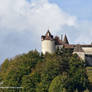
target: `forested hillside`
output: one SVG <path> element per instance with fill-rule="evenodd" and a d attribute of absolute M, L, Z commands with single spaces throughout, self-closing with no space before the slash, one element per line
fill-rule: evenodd
<path fill-rule="evenodd" d="M 62 50 L 57 50 L 56 53 L 52 54 L 52 55 L 48 53 L 45 55 L 41 54 L 35 50 L 36 51 L 30 51 L 29 53 L 21 55 L 19 55 L 9 60 L 10 59 L 6 59 L 2 65 L 1 64 L 0 71 L 0 82 L 1 82 L 0 86 L 3 87 L 24 87 L 20 89 L 16 89 L 10 88 L 4 89 L 0 88 L 0 92 L 90 92 L 87 90 L 90 90 L 88 77 L 87 76 L 85 64 L 75 53 L 73 56 L 71 50 L 61 49 Z"/>

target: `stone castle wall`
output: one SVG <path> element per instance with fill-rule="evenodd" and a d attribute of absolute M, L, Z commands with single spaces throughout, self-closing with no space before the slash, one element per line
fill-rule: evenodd
<path fill-rule="evenodd" d="M 43 40 L 42 43 L 42 51 L 44 55 L 46 52 L 50 53 L 54 53 L 56 49 L 55 45 L 55 41 L 53 40 Z"/>
<path fill-rule="evenodd" d="M 89 54 L 90 55 L 91 54 L 92 56 L 92 47 L 82 47 L 82 48 L 85 53 L 85 54 Z"/>

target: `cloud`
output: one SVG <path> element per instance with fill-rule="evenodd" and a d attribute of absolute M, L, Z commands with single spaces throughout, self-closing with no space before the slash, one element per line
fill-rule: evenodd
<path fill-rule="evenodd" d="M 30 3 L 25 0 L 3 0 L 3 1 L 1 0 L 0 2 L 2 2 L 0 6 L 0 10 L 1 20 L 0 25 L 1 23 L 1 27 L 9 29 L 14 29 L 18 31 L 23 31 L 27 29 L 27 30 L 30 29 L 34 29 L 36 31 L 36 30 L 40 31 L 38 30 L 44 29 L 42 30 L 49 28 L 49 27 L 54 30 L 60 30 L 64 25 L 73 26 L 75 25 L 75 20 L 77 19 L 73 16 L 71 16 L 65 12 L 61 10 L 58 6 L 59 5 L 49 3 L 48 0 L 32 0 L 31 3 Z M 37 32 L 37 34 L 38 33 L 40 32 Z"/>
<path fill-rule="evenodd" d="M 88 21 L 87 20 L 83 21 L 79 21 L 79 22 L 76 29 L 77 29 L 77 35 L 78 35 L 76 39 L 75 40 L 76 43 L 89 44 L 91 44 L 92 40 L 92 28 L 91 24 L 92 26 L 92 21 Z"/>
<path fill-rule="evenodd" d="M 51 32 L 54 33 L 60 32 L 63 28 L 64 26 L 73 27 L 71 26 L 76 26 L 76 17 L 74 16 L 72 16 L 62 10 L 57 4 L 53 3 L 51 3 L 47 0 L 31 0 L 30 2 L 27 0 L 0 0 L 0 44 L 1 42 L 0 49 L 0 57 L 2 62 L 6 57 L 12 57 L 16 55 L 17 54 L 23 53 L 35 48 L 39 49 L 40 48 L 41 48 L 40 38 L 41 34 L 44 34 L 50 27 Z"/>

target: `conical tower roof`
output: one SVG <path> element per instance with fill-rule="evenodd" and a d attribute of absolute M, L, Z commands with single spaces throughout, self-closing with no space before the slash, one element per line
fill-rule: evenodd
<path fill-rule="evenodd" d="M 64 42 L 65 44 L 69 44 L 66 34 L 65 34 L 64 38 Z"/>
<path fill-rule="evenodd" d="M 53 36 L 50 32 L 49 30 L 48 30 L 45 35 L 45 40 L 53 40 Z"/>
<path fill-rule="evenodd" d="M 52 36 L 49 30 L 47 31 L 45 36 L 49 36 L 47 37 L 51 36 L 50 37 Z"/>

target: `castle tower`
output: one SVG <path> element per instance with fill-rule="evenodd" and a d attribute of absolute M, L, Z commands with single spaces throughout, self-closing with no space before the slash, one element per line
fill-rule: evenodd
<path fill-rule="evenodd" d="M 52 36 L 49 30 L 48 30 L 46 34 L 44 35 L 46 36 L 41 36 L 42 46 L 42 53 L 45 54 L 46 52 L 50 53 L 54 53 L 56 49 L 55 46 L 55 42 L 53 38 L 53 34 Z"/>

